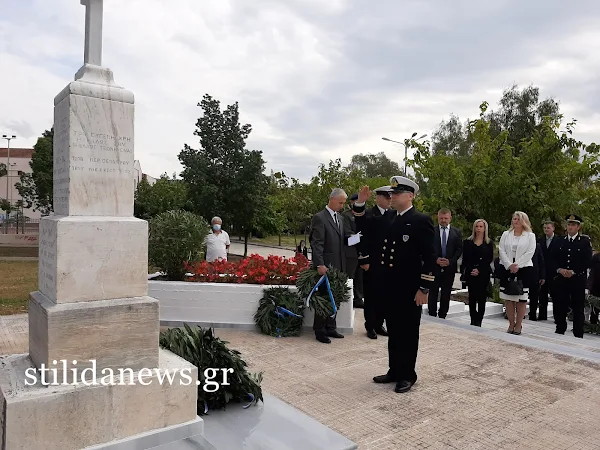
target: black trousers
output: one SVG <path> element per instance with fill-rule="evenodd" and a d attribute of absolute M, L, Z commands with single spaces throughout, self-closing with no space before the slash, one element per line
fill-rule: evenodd
<path fill-rule="evenodd" d="M 471 325 L 481 326 L 484 315 L 487 298 L 487 291 L 489 280 L 490 282 L 489 276 L 482 276 L 481 275 L 474 277 L 469 277 L 467 287 L 468 287 L 469 307 L 469 311 L 471 319 Z"/>
<path fill-rule="evenodd" d="M 445 318 L 448 312 L 452 286 L 455 278 L 456 268 L 451 266 L 444 268 L 444 272 L 439 272 L 435 274 L 435 286 L 429 291 L 428 304 L 428 312 L 430 316 L 437 316 L 441 318 Z M 439 306 L 439 311 L 437 306 L 438 302 L 438 296 L 441 290 Z"/>
<path fill-rule="evenodd" d="M 547 276 L 544 284 L 540 287 L 538 299 L 535 302 L 535 306 L 532 300 L 531 306 L 530 304 L 532 310 L 534 306 L 539 309 L 538 320 L 547 320 L 547 310 L 549 301 L 549 297 L 552 297 L 553 303 L 555 295 L 553 292 L 554 283 L 551 277 Z"/>
<path fill-rule="evenodd" d="M 556 297 L 553 302 L 554 306 L 554 314 L 556 325 L 556 332 L 563 334 L 567 331 L 567 315 L 570 307 L 573 311 L 573 336 L 583 338 L 584 331 L 584 316 L 585 296 L 586 280 L 585 276 L 576 276 L 569 279 L 559 275 L 554 281 L 555 285 L 554 290 Z"/>
<path fill-rule="evenodd" d="M 371 269 L 365 272 L 364 273 L 364 305 L 365 327 L 366 331 L 379 329 L 383 326 L 384 318 L 384 313 L 382 304 L 384 297 L 382 289 L 385 285 L 385 283 L 377 273 L 376 273 Z"/>
<path fill-rule="evenodd" d="M 313 323 L 313 329 L 316 336 L 323 336 L 332 331 L 336 330 L 337 326 L 336 319 L 337 314 L 332 318 L 329 316 L 324 317 L 315 315 Z M 318 292 L 323 295 L 328 296 L 327 289 L 324 282 L 318 287 Z"/>
<path fill-rule="evenodd" d="M 538 279 L 538 282 L 533 284 L 529 289 L 529 297 L 530 305 L 529 318 L 535 320 L 537 317 L 537 312 L 540 293 L 541 287 Z M 547 302 L 546 304 L 546 312 L 547 310 Z M 541 307 L 540 309 L 540 316 L 541 314 Z M 546 314 L 547 317 L 547 311 Z"/>
<path fill-rule="evenodd" d="M 363 284 L 363 278 L 364 270 L 360 267 L 359 263 L 358 258 L 346 258 L 346 270 L 348 277 L 353 280 L 353 302 L 360 302 L 364 299 Z"/>
<path fill-rule="evenodd" d="M 389 335 L 388 342 L 389 374 L 397 381 L 404 380 L 415 383 L 417 379 L 415 367 L 417 358 L 422 307 L 416 304 L 414 299 L 418 287 L 408 292 L 398 295 L 386 297 L 385 310 L 385 318 Z"/>

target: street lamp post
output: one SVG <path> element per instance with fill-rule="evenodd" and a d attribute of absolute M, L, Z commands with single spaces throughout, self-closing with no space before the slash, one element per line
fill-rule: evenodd
<path fill-rule="evenodd" d="M 406 178 L 407 174 L 407 151 L 408 147 L 406 143 L 407 142 L 402 142 L 396 141 L 382 136 L 382 140 L 400 144 L 404 146 L 405 153 L 404 164 L 404 175 Z M 428 134 L 423 134 L 423 135 L 416 139 L 414 139 L 414 136 L 418 133 L 414 132 L 410 140 L 418 141 L 428 136 L 426 135 Z"/>
<path fill-rule="evenodd" d="M 2 138 L 7 140 L 7 165 L 6 169 L 7 171 L 6 175 L 7 179 L 6 184 L 6 191 L 7 199 L 10 205 L 12 205 L 12 188 L 9 195 L 10 167 L 10 142 L 12 139 L 16 139 L 16 135 L 10 135 L 2 134 Z M 7 233 L 8 231 L 8 227 L 9 211 L 7 211 Z"/>

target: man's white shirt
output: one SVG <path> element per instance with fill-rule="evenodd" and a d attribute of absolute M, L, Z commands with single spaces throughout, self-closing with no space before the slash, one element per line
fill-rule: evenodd
<path fill-rule="evenodd" d="M 227 232 L 221 229 L 221 232 L 217 234 L 212 232 L 206 237 L 205 242 L 206 247 L 207 245 L 206 256 L 206 260 L 209 262 L 213 262 L 220 258 L 227 260 L 227 248 L 230 244 L 230 240 L 229 236 Z"/>

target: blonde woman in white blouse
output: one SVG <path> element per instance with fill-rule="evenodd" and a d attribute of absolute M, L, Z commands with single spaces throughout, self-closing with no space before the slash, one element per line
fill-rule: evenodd
<path fill-rule="evenodd" d="M 504 300 L 509 321 L 508 333 L 521 335 L 522 321 L 526 313 L 529 289 L 535 281 L 535 276 L 532 259 L 536 249 L 536 237 L 532 231 L 530 221 L 527 214 L 517 210 L 513 215 L 510 229 L 502 234 L 499 246 L 499 256 L 501 268 L 505 269 L 500 279 L 500 298 Z M 524 292 L 520 295 L 509 295 L 503 292 L 510 279 L 522 280 Z"/>

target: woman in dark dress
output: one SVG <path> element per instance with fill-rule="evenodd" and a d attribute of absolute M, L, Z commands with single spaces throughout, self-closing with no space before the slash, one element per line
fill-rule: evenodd
<path fill-rule="evenodd" d="M 461 279 L 467 284 L 469 300 L 469 308 L 472 325 L 481 327 L 484 314 L 488 287 L 492 270 L 491 266 L 494 256 L 494 243 L 489 239 L 488 232 L 488 224 L 484 219 L 479 219 L 474 222 L 472 235 L 463 241 L 463 261 L 462 265 L 463 269 Z"/>

